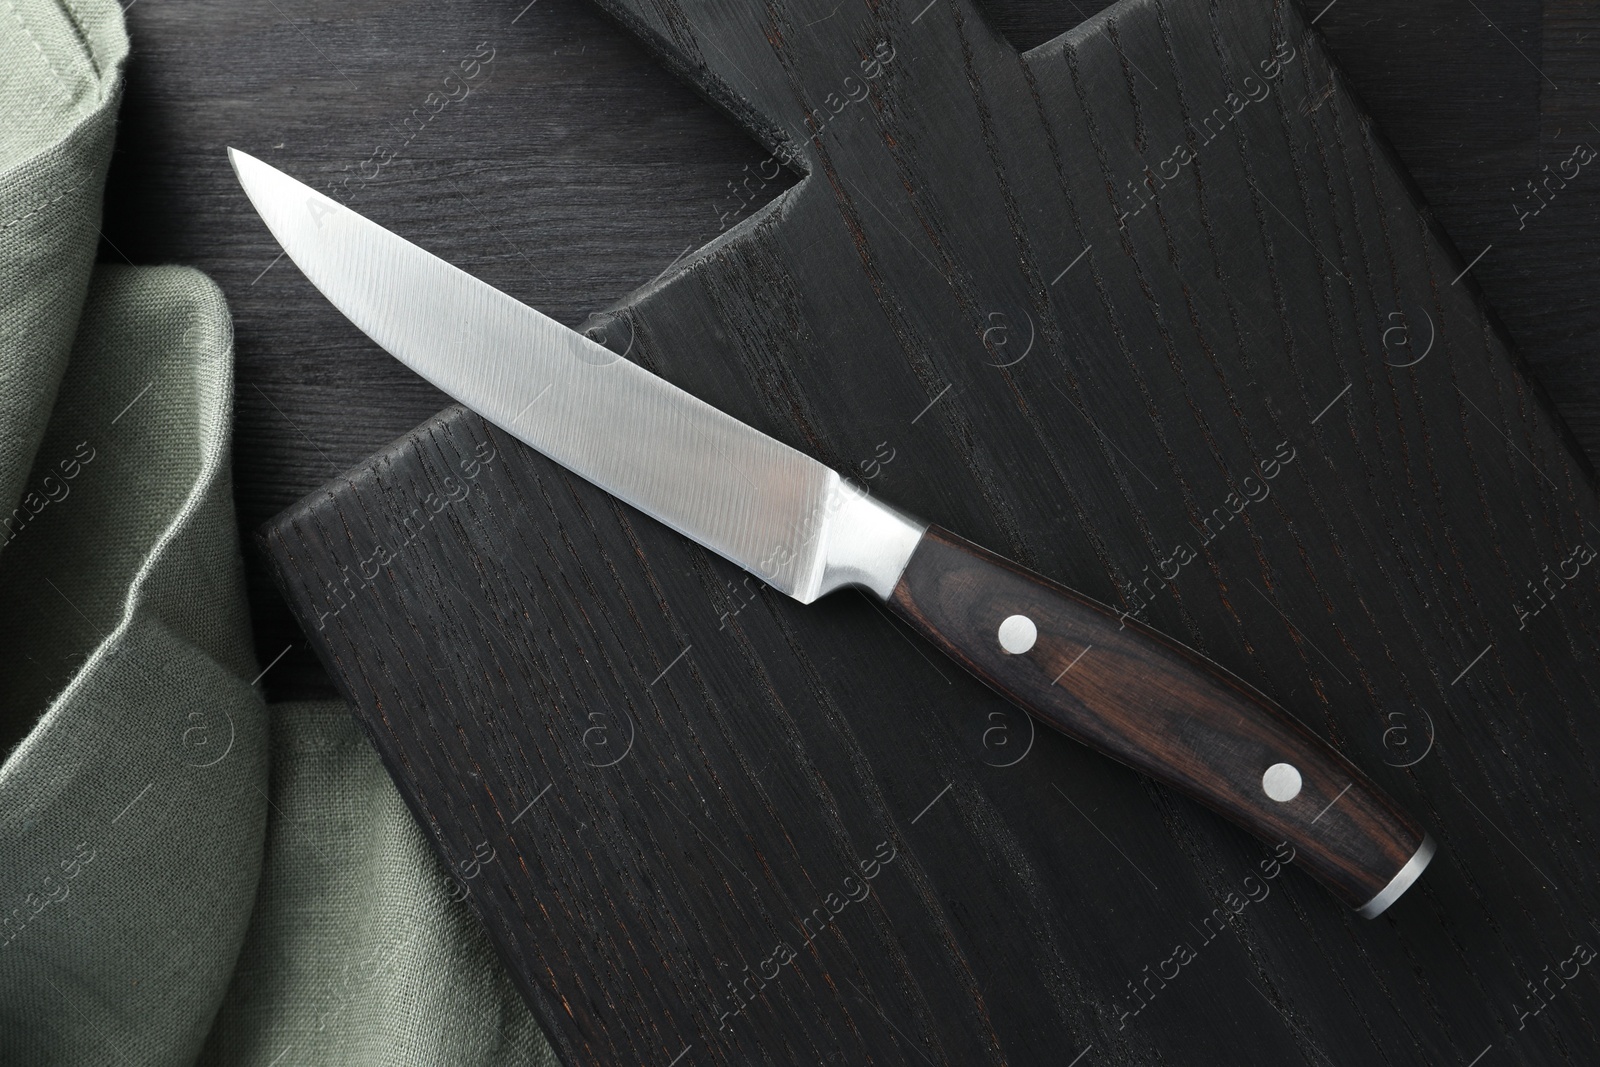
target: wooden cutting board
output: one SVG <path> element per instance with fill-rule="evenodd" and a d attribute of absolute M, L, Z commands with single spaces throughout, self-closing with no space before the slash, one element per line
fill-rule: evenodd
<path fill-rule="evenodd" d="M 844 6 L 809 0 L 776 9 L 615 3 L 611 13 L 774 151 L 726 201 L 727 231 L 592 326 L 603 342 L 728 412 L 863 480 L 888 499 L 1168 631 L 1263 689 L 1341 749 L 1432 828 L 1441 852 L 1422 882 L 1378 922 L 1359 921 L 1270 847 L 1117 765 L 1041 730 L 853 593 L 801 608 L 455 407 L 275 519 L 263 533 L 286 595 L 567 1063 L 931 1063 L 1462 1062 L 1495 1047 L 1507 1062 L 1543 1063 L 1598 1044 L 1580 1011 L 1595 995 L 1580 945 L 1600 944 L 1577 891 L 1597 873 L 1570 822 L 1595 807 L 1596 504 L 1591 477 L 1476 295 L 1467 262 L 1449 246 L 1295 6 L 1130 0 L 1020 57 L 964 1 Z M 755 214 L 742 207 L 786 160 L 807 176 Z M 1369 1019 L 1413 1042 L 1374 1050 Z"/>

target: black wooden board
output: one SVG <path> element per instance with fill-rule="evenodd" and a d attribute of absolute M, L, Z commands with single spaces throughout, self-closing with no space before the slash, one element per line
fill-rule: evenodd
<path fill-rule="evenodd" d="M 1357 920 L 1260 844 L 1115 765 L 1045 733 L 917 645 L 860 596 L 799 608 L 453 408 L 276 520 L 268 537 L 287 591 L 417 812 L 432 830 L 569 1063 L 660 1062 L 1462 1062 L 1586 1062 L 1596 1046 L 1585 1012 L 1592 818 L 1595 583 L 1582 546 L 1599 535 L 1591 481 L 1450 249 L 1294 7 L 1130 2 L 1019 59 L 973 8 L 943 0 L 926 8 L 618 9 L 618 18 L 776 148 L 814 106 L 839 108 L 803 150 L 809 174 L 713 246 L 691 252 L 605 324 L 606 342 L 723 408 L 863 478 L 889 498 L 1105 600 L 1138 610 L 1287 704 L 1431 824 L 1443 852 L 1420 886 L 1376 924 Z M 785 957 L 748 1004 L 731 986 Z M 1184 543 L 1196 561 L 1136 591 Z M 1145 207 L 1129 183 L 1148 165 L 1161 176 Z M 1539 602 L 1525 587 L 1562 571 Z"/>
<path fill-rule="evenodd" d="M 107 203 L 102 259 L 198 265 L 221 283 L 235 317 L 238 376 L 234 437 L 236 499 L 245 536 L 274 514 L 438 410 L 446 399 L 369 345 L 333 309 L 304 301 L 240 196 L 222 150 L 231 142 L 290 164 L 302 176 L 325 181 L 356 173 L 365 212 L 426 239 L 430 247 L 573 325 L 662 271 L 682 252 L 714 237 L 732 182 L 767 155 L 586 0 L 541 0 L 537 5 L 496 0 L 286 0 L 244 9 L 234 0 L 141 3 L 125 8 L 133 46 Z M 1398 8 L 1381 0 L 1340 0 L 1313 13 L 1351 79 L 1461 249 L 1487 252 L 1472 270 L 1592 459 L 1600 455 L 1600 363 L 1591 354 L 1600 325 L 1600 196 L 1581 183 L 1523 228 L 1512 207 L 1528 200 L 1526 182 L 1588 135 L 1600 104 L 1593 45 L 1600 35 L 1600 8 L 1579 1 L 1421 0 Z M 251 552 L 246 562 L 260 663 L 274 665 L 260 683 L 275 697 L 329 695 L 331 684 L 273 586 L 264 557 Z M 985 9 L 1003 34 L 1024 50 L 1052 38 L 1104 5 L 1100 0 L 986 0 Z M 446 69 L 486 39 L 497 49 L 494 75 L 412 137 L 392 132 L 439 84 Z M 374 150 L 398 151 L 371 181 Z"/>

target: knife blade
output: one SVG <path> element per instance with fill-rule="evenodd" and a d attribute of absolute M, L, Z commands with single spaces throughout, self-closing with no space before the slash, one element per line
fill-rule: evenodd
<path fill-rule="evenodd" d="M 817 461 L 733 418 L 248 154 L 229 148 L 230 161 L 250 201 L 284 250 L 318 290 L 369 337 L 437 387 L 526 444 L 805 604 L 839 587 L 858 587 L 879 598 L 919 633 L 982 681 L 1047 724 L 1193 797 L 1269 842 L 1288 842 L 1299 863 L 1366 918 L 1380 914 L 1414 882 L 1434 855 L 1434 841 L 1360 770 L 1256 690 L 1182 644 L 1082 595 L 877 499 Z"/>

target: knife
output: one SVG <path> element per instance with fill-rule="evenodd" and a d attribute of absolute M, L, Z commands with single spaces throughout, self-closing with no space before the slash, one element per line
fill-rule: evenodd
<path fill-rule="evenodd" d="M 1254 689 L 1196 652 L 1112 609 L 877 499 L 822 464 L 733 418 L 246 153 L 228 149 L 244 191 L 280 245 L 316 288 L 375 342 L 454 399 L 545 455 L 806 605 L 833 590 L 854 586 L 881 600 L 913 629 L 980 680 L 1050 726 L 1198 800 L 1269 842 L 1288 842 L 1300 863 L 1365 918 L 1376 917 L 1413 884 L 1434 854 L 1434 841 L 1355 766 Z"/>

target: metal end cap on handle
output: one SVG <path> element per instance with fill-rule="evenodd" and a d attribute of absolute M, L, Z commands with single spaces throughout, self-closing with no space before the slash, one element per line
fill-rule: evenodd
<path fill-rule="evenodd" d="M 1362 918 L 1372 919 L 1381 914 L 1403 894 L 1420 876 L 1434 856 L 1437 846 L 1431 834 L 1425 834 L 1423 840 L 1414 854 L 1383 889 L 1357 911 Z"/>

